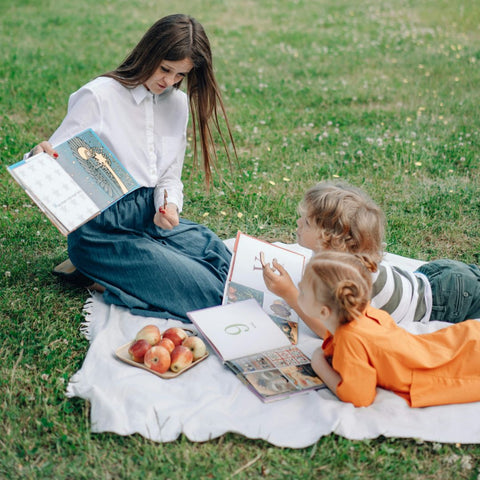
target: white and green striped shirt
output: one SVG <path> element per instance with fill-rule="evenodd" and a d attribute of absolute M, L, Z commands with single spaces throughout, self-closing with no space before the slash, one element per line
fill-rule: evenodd
<path fill-rule="evenodd" d="M 373 286 L 371 304 L 374 307 L 388 312 L 393 318 L 397 324 L 415 321 L 425 323 L 429 321 L 432 307 L 432 296 L 430 284 L 428 280 L 423 274 L 406 270 L 390 264 L 384 260 L 379 264 L 378 269 L 373 275 Z"/>

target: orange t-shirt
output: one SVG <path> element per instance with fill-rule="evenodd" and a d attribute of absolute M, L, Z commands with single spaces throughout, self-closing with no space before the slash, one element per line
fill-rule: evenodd
<path fill-rule="evenodd" d="M 363 316 L 338 328 L 333 336 L 328 332 L 323 344 L 323 349 L 326 356 L 332 356 L 332 367 L 341 377 L 336 393 L 341 400 L 352 403 L 356 406 L 368 406 L 375 400 L 377 386 L 390 390 L 401 396 L 413 407 L 480 401 L 480 321 L 468 320 L 431 333 L 415 335 L 398 326 L 388 313 L 369 306 Z"/>

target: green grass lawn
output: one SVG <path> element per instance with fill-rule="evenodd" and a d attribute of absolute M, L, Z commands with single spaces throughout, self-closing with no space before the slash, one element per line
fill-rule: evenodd
<path fill-rule="evenodd" d="M 214 188 L 206 194 L 202 176 L 194 167 L 189 149 L 185 169 L 185 216 L 207 225 L 223 238 L 233 237 L 238 229 L 270 241 L 295 242 L 296 209 L 305 189 L 321 179 L 341 179 L 363 188 L 384 208 L 388 220 L 387 251 L 424 260 L 447 257 L 478 264 L 480 252 L 480 46 L 480 3 L 476 0 L 365 0 L 246 0 L 134 1 L 0 0 L 0 160 L 2 167 L 0 177 L 0 385 L 0 478 L 59 479 L 328 478 L 476 479 L 480 471 L 480 446 L 439 444 L 402 439 L 348 440 L 331 434 L 305 449 L 277 448 L 265 442 L 229 434 L 205 443 L 192 443 L 183 437 L 170 444 L 156 444 L 141 437 L 90 433 L 88 403 L 63 396 L 68 381 L 81 365 L 89 344 L 79 331 L 88 291 L 64 289 L 50 273 L 53 266 L 66 258 L 66 241 L 13 180 L 5 169 L 36 144 L 50 136 L 65 115 L 68 95 L 92 78 L 117 66 L 155 19 L 174 12 L 190 13 L 203 23 L 212 43 L 216 69 L 236 141 L 238 160 L 230 168 L 221 150 Z"/>

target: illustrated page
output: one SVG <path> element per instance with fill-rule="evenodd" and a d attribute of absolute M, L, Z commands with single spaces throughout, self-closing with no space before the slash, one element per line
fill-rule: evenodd
<path fill-rule="evenodd" d="M 295 285 L 299 282 L 303 273 L 305 261 L 304 255 L 238 232 L 228 278 L 225 289 L 223 303 L 232 303 L 252 298 L 256 300 L 263 309 L 282 330 L 293 345 L 298 341 L 298 315 L 283 299 L 271 293 L 267 288 L 263 278 L 262 261 L 271 265 L 274 258 L 287 270 Z"/>
<path fill-rule="evenodd" d="M 57 161 L 47 154 L 36 155 L 32 160 L 18 165 L 14 171 L 14 175 L 28 192 L 35 197 L 34 200 L 39 203 L 41 208 L 49 211 L 67 230 L 71 230 L 79 224 L 84 222 L 99 212 L 99 208 L 60 165 Z"/>

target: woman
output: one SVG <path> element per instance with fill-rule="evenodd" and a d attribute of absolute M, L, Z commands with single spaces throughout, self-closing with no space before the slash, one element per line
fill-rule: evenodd
<path fill-rule="evenodd" d="M 197 159 L 197 137 L 202 154 L 206 183 L 210 182 L 214 151 L 211 125 L 219 132 L 224 147 L 226 143 L 218 122 L 219 111 L 225 116 L 229 140 L 233 142 L 220 93 L 213 71 L 211 49 L 203 27 L 193 18 L 186 15 L 176 14 L 162 18 L 153 25 L 119 67 L 89 82 L 70 97 L 67 115 L 48 142 L 42 142 L 33 149 L 31 155 L 44 151 L 55 157 L 56 153 L 53 147 L 87 128 L 92 128 L 142 187 L 128 195 L 101 214 L 68 236 L 69 260 L 55 268 L 54 273 L 79 285 L 92 286 L 104 291 L 104 298 L 107 303 L 128 307 L 135 314 L 187 320 L 186 311 L 220 304 L 230 260 L 230 253 L 221 240 L 206 227 L 179 218 L 183 202 L 181 175 L 185 151 L 189 107 L 192 116 L 195 164 Z M 187 95 L 178 88 L 187 78 Z"/>

